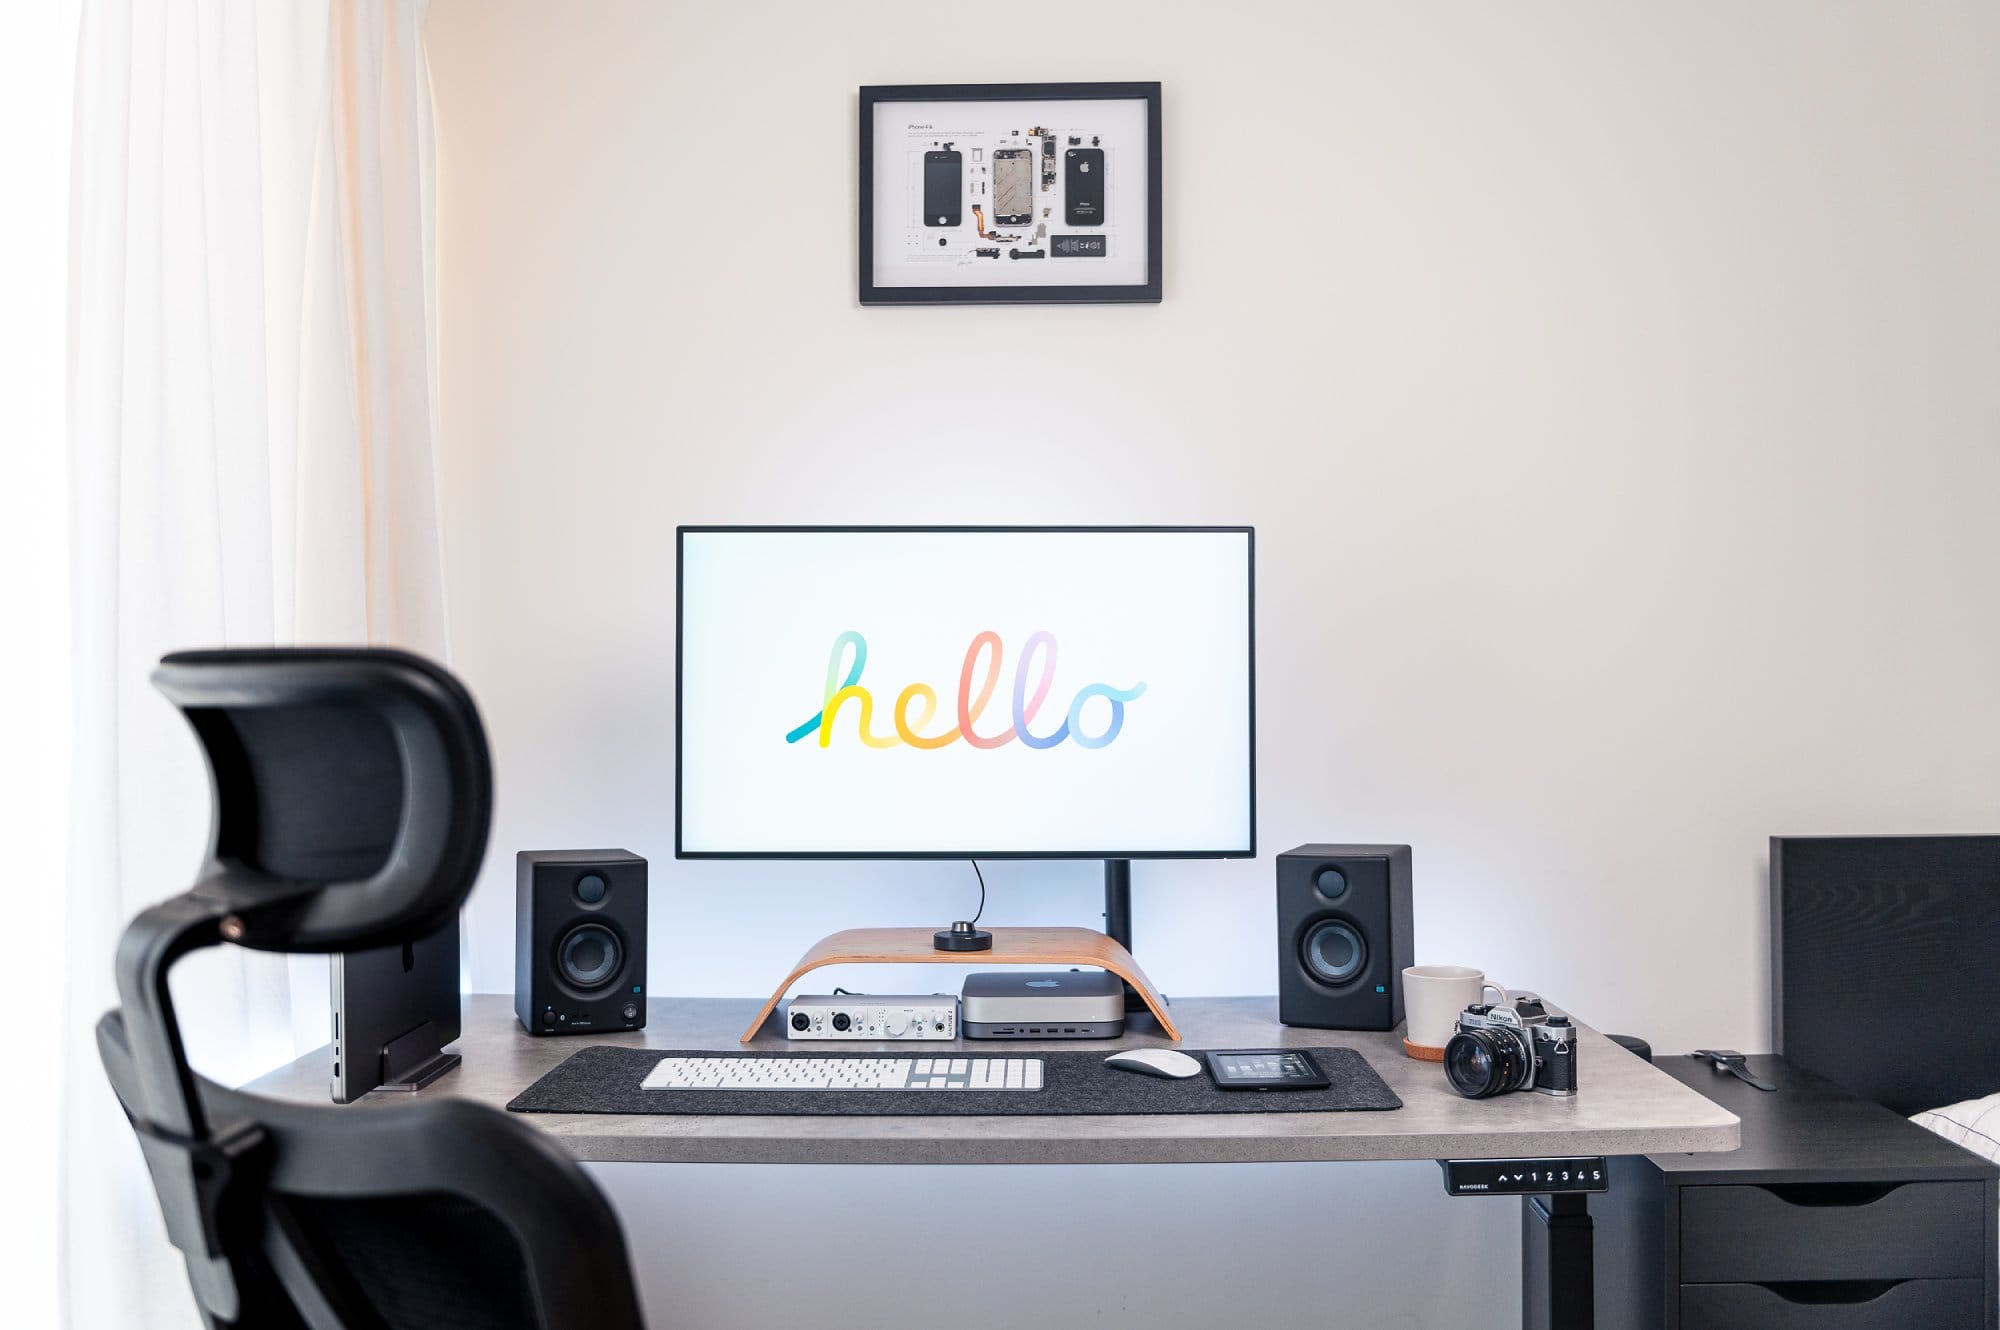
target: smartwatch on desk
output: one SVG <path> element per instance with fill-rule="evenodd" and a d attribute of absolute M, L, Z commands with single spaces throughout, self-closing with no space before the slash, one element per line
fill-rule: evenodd
<path fill-rule="evenodd" d="M 1761 1091 L 1775 1092 L 1776 1086 L 1748 1072 L 1746 1055 L 1733 1050 L 1713 1050 L 1706 1049 L 1694 1051 L 1686 1056 L 1696 1058 L 1703 1058 L 1710 1061 L 1715 1071 L 1729 1073 Z"/>

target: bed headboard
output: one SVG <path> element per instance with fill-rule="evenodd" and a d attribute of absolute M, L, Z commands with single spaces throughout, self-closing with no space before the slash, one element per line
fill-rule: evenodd
<path fill-rule="evenodd" d="M 1773 1048 L 1791 1062 L 1904 1114 L 2000 1092 L 2000 836 L 1900 836 L 1896 837 L 1773 837 L 1770 848 L 1773 960 Z"/>

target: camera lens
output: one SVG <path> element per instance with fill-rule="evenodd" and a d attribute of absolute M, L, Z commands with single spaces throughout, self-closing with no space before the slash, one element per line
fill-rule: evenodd
<path fill-rule="evenodd" d="M 1486 1097 L 1497 1092 L 1499 1086 L 1496 1074 L 1498 1061 L 1489 1039 L 1482 1031 L 1455 1033 L 1448 1042 L 1445 1051 L 1444 1063 L 1447 1076 L 1454 1089 L 1465 1097 L 1476 1098 Z"/>
<path fill-rule="evenodd" d="M 1488 1030 L 1461 1030 L 1452 1036 L 1445 1048 L 1444 1064 L 1448 1080 L 1461 1095 L 1474 1099 L 1488 1097 L 1503 1091 L 1520 1088 L 1531 1065 L 1519 1041 L 1515 1036 Z"/>

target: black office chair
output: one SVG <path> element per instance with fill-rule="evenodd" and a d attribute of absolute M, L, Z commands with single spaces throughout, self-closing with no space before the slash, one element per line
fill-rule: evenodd
<path fill-rule="evenodd" d="M 168 987 L 168 970 L 184 954 L 222 941 L 270 952 L 335 952 L 396 945 L 434 932 L 452 919 L 472 886 L 486 843 L 492 777 L 483 730 L 469 695 L 447 672 L 416 656 L 385 650 L 264 650 L 182 653 L 163 659 L 153 683 L 185 712 L 208 756 L 215 802 L 211 849 L 193 888 L 140 914 L 126 929 L 116 954 L 121 1006 L 101 1019 L 96 1034 L 105 1070 L 140 1140 L 172 1242 L 184 1253 L 197 1304 L 209 1328 L 639 1330 L 642 1324 L 621 1230 L 608 1204 L 572 1157 L 542 1134 L 499 1111 L 453 1099 L 345 1107 L 278 1103 L 207 1082 L 188 1066 Z"/>

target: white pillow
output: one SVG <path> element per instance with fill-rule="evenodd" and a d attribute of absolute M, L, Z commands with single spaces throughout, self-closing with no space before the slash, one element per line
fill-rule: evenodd
<path fill-rule="evenodd" d="M 1991 1161 L 2000 1162 L 2000 1092 L 1981 1099 L 1971 1100 L 1917 1114 L 1910 1119 L 1915 1123 Z"/>
<path fill-rule="evenodd" d="M 1911 1121 L 1991 1161 L 2000 1162 L 2000 1092 L 1980 1099 L 1966 1101 L 1913 1115 Z"/>

